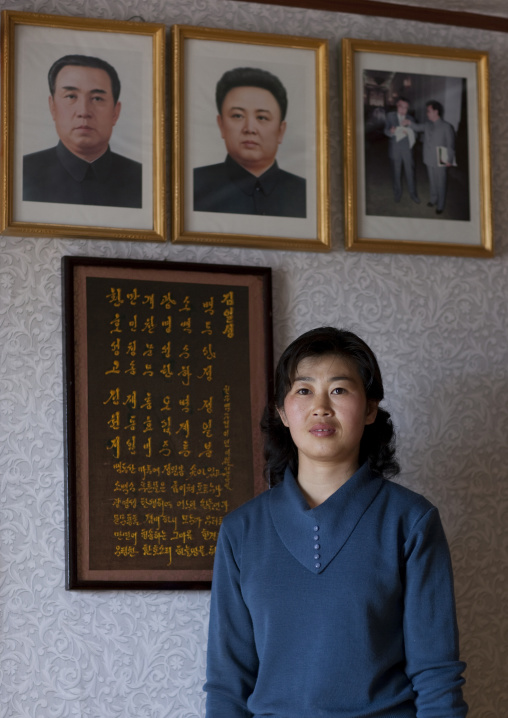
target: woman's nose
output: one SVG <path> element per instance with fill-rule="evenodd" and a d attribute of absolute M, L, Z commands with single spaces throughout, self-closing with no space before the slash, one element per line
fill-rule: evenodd
<path fill-rule="evenodd" d="M 329 415 L 333 412 L 329 398 L 327 394 L 316 394 L 313 409 L 313 413 L 317 415 Z"/>

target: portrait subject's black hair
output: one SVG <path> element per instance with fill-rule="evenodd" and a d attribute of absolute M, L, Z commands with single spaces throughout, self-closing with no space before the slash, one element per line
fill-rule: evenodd
<path fill-rule="evenodd" d="M 48 72 L 48 82 L 51 96 L 54 96 L 56 84 L 56 79 L 59 72 L 66 66 L 76 66 L 89 67 L 101 69 L 107 72 L 111 80 L 112 89 L 112 93 L 115 105 L 118 101 L 121 87 L 118 75 L 114 67 L 104 60 L 91 56 L 74 54 L 64 56 L 55 61 Z"/>
<path fill-rule="evenodd" d="M 335 355 L 351 363 L 357 370 L 361 378 L 367 400 L 381 401 L 384 397 L 384 390 L 378 362 L 373 352 L 365 342 L 352 332 L 332 327 L 323 327 L 306 332 L 290 344 L 281 356 L 276 369 L 273 401 L 268 404 L 265 410 L 261 426 L 265 436 L 265 475 L 271 487 L 283 480 L 285 469 L 288 465 L 296 478 L 298 471 L 298 451 L 293 441 L 289 430 L 283 423 L 276 408 L 283 408 L 285 398 L 291 387 L 299 364 L 303 359 L 328 355 Z M 366 425 L 360 444 L 359 465 L 367 461 L 372 471 L 386 478 L 394 477 L 399 471 L 399 465 L 395 457 L 395 434 L 390 415 L 386 410 L 378 408 L 376 419 L 372 424 Z"/>
<path fill-rule="evenodd" d="M 263 69 L 247 67 L 241 67 L 226 71 L 216 85 L 216 102 L 218 113 L 222 115 L 222 106 L 225 98 L 229 91 L 237 87 L 258 87 L 269 91 L 275 98 L 280 108 L 281 118 L 281 122 L 285 119 L 288 102 L 286 89 L 278 77 Z"/>
<path fill-rule="evenodd" d="M 426 103 L 426 107 L 431 107 L 435 110 L 437 110 L 440 118 L 444 117 L 443 116 L 444 109 L 442 104 L 438 101 L 434 100 L 430 100 Z"/>

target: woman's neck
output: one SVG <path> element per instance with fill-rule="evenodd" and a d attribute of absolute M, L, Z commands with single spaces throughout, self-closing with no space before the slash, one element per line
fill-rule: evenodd
<path fill-rule="evenodd" d="M 358 468 L 358 463 L 341 466 L 314 465 L 311 467 L 300 464 L 297 479 L 298 484 L 310 508 L 314 508 L 325 501 L 351 478 Z"/>

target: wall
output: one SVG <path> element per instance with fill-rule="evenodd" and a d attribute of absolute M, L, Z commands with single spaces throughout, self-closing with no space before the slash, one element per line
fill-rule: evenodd
<path fill-rule="evenodd" d="M 0 8 L 122 19 L 141 14 L 147 21 L 226 27 L 262 32 L 283 28 L 286 33 L 330 38 L 331 44 L 331 139 L 333 250 L 329 255 L 307 253 L 44 238 L 0 237 L 0 718 L 98 718 L 195 718 L 203 715 L 203 684 L 209 594 L 205 592 L 64 591 L 64 513 L 60 261 L 63 254 L 269 266 L 273 268 L 275 355 L 298 333 L 323 323 L 342 325 L 360 333 L 377 351 L 398 433 L 403 483 L 424 493 L 440 507 L 453 555 L 463 656 L 468 662 L 466 695 L 473 718 L 496 718 L 505 714 L 507 701 L 508 596 L 508 410 L 507 395 L 508 167 L 506 65 L 508 36 L 498 33 L 220 0 L 63 0 L 1 2 Z M 339 80 L 338 65 L 341 36 L 489 50 L 491 58 L 493 167 L 496 257 L 492 260 L 350 253 L 343 251 Z"/>

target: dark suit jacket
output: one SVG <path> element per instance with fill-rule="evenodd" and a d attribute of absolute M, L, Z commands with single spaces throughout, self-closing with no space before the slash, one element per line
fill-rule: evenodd
<path fill-rule="evenodd" d="M 79 159 L 60 142 L 56 147 L 23 156 L 23 200 L 27 201 L 65 203 L 119 207 L 142 208 L 142 164 L 115 153 L 108 148 L 105 154 L 92 163 Z"/>
<path fill-rule="evenodd" d="M 387 113 L 384 134 L 390 138 L 389 147 L 389 155 L 391 159 L 395 159 L 395 157 L 407 154 L 408 156 L 412 154 L 412 150 L 410 147 L 409 140 L 405 138 L 399 141 L 395 140 L 395 135 L 390 132 L 390 128 L 399 126 L 398 112 L 395 111 Z M 407 115 L 406 117 L 412 124 L 416 122 L 413 116 Z"/>
<path fill-rule="evenodd" d="M 306 180 L 298 176 L 280 169 L 276 162 L 264 173 L 259 178 L 245 170 L 228 155 L 225 162 L 194 169 L 194 211 L 200 211 L 302 218 L 306 218 Z"/>

